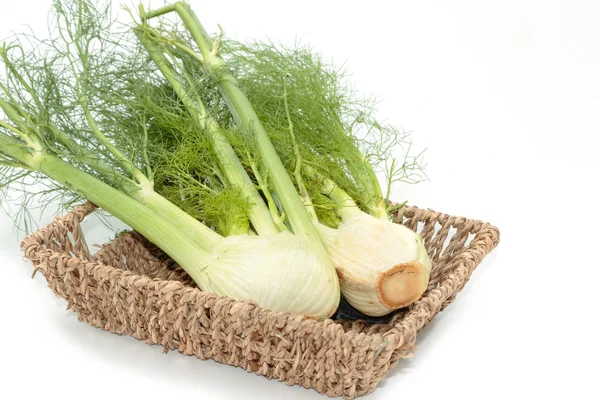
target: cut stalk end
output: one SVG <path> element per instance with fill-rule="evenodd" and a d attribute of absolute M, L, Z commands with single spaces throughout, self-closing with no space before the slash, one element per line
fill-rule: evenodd
<path fill-rule="evenodd" d="M 429 273 L 423 264 L 415 260 L 407 263 L 398 264 L 381 274 L 377 282 L 377 290 L 378 296 L 382 304 L 389 308 L 390 312 L 394 310 L 408 306 L 420 298 L 426 289 L 429 281 Z"/>

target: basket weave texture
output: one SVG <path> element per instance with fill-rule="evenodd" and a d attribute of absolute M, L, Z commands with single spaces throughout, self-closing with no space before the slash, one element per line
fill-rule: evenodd
<path fill-rule="evenodd" d="M 55 295 L 66 300 L 69 308 L 82 320 L 93 326 L 115 333 L 132 336 L 142 341 L 203 359 L 211 359 L 293 385 L 300 385 L 333 397 L 353 398 L 370 393 L 400 359 L 412 356 L 418 333 L 455 298 L 479 263 L 499 243 L 499 233 L 496 227 L 483 222 L 412 207 L 403 207 L 394 216 L 393 220 L 421 233 L 433 262 L 431 281 L 423 297 L 409 308 L 397 311 L 387 324 L 370 324 L 363 321 L 319 321 L 294 314 L 268 311 L 250 302 L 235 300 L 199 290 L 185 272 L 156 247 L 135 232 L 124 233 L 91 256 L 79 223 L 96 208 L 91 204 L 80 206 L 24 239 L 21 244 L 25 257 L 31 261 L 36 272 L 42 273 Z"/>

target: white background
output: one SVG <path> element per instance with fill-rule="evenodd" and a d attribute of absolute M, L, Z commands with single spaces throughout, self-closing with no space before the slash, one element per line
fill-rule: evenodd
<path fill-rule="evenodd" d="M 291 45 L 297 37 L 350 69 L 360 90 L 381 96 L 381 115 L 397 125 L 413 131 L 415 146 L 427 148 L 429 182 L 396 188 L 393 198 L 447 213 L 489 221 L 500 228 L 502 240 L 497 250 L 483 262 L 456 301 L 422 334 L 415 357 L 401 364 L 380 384 L 371 399 L 408 398 L 597 398 L 598 332 L 598 206 L 600 102 L 600 3 L 592 1 L 359 1 L 194 1 L 193 6 L 210 31 L 219 23 L 236 39 L 273 37 Z M 22 260 L 18 245 L 19 235 L 5 216 L 0 216 L 0 344 L 0 399 L 58 395 L 63 399 L 97 398 L 320 399 L 318 393 L 268 380 L 235 368 L 163 351 L 129 338 L 109 334 L 80 323 L 48 289 L 41 275 L 30 281 L 31 266 Z M 7 37 L 12 30 L 22 31 L 26 23 L 43 34 L 50 1 L 2 1 L 0 16 L 0 37 Z M 94 243 L 103 243 L 111 234 L 91 220 L 86 225 Z"/>

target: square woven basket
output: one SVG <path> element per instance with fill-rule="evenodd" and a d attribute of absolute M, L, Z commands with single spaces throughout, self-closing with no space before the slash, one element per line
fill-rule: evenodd
<path fill-rule="evenodd" d="M 498 229 L 487 223 L 411 207 L 403 207 L 394 216 L 394 221 L 419 232 L 424 239 L 433 263 L 431 282 L 423 297 L 409 308 L 397 311 L 387 324 L 370 324 L 364 321 L 319 321 L 294 314 L 265 310 L 250 302 L 244 302 L 200 291 L 182 269 L 157 248 L 135 232 L 124 233 L 91 256 L 79 223 L 96 208 L 92 204 L 80 206 L 24 239 L 20 245 L 25 256 L 45 278 L 55 295 L 66 300 L 81 321 L 114 333 L 132 336 L 149 344 L 161 346 L 203 359 L 209 359 L 239 367 L 271 379 L 278 379 L 290 385 L 300 385 L 333 397 L 355 398 L 370 393 L 401 358 L 409 357 L 414 350 L 417 336 L 430 321 L 451 302 L 466 283 L 474 269 L 499 242 Z"/>

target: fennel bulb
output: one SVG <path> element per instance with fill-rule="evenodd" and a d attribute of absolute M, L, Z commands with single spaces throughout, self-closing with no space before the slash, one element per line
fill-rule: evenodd
<path fill-rule="evenodd" d="M 360 211 L 356 211 L 335 229 L 319 224 L 319 232 L 336 268 L 344 296 L 352 306 L 369 316 L 383 316 L 397 309 L 405 307 L 419 299 L 427 287 L 431 268 L 431 262 L 420 236 L 405 226 L 382 220 Z"/>
<path fill-rule="evenodd" d="M 333 268 L 331 268 L 329 259 L 316 252 L 310 242 L 289 232 L 282 232 L 271 237 L 240 235 L 226 237 L 212 256 L 213 263 L 197 281 L 201 283 L 204 290 L 244 300 L 252 300 L 266 309 L 304 314 L 325 318 L 332 316 L 339 305 L 339 292 L 338 279 Z"/>

